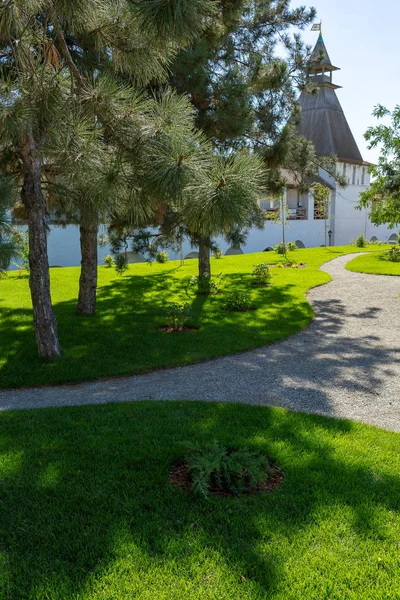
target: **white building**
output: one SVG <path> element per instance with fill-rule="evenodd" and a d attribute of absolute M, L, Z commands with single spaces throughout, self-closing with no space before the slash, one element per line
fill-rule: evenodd
<path fill-rule="evenodd" d="M 313 71 L 311 77 L 319 88 L 319 93 L 310 95 L 303 92 L 300 98 L 302 113 L 299 134 L 312 141 L 319 156 L 337 155 L 337 172 L 348 178 L 348 186 L 340 189 L 335 180 L 326 172 L 320 169 L 319 178 L 331 188 L 331 213 L 334 217 L 325 222 L 315 208 L 312 194 L 299 196 L 294 179 L 288 176 L 286 196 L 289 211 L 285 235 L 287 241 L 293 241 L 306 247 L 316 247 L 324 244 L 326 226 L 327 232 L 326 238 L 333 245 L 347 245 L 360 234 L 364 234 L 369 240 L 378 239 L 384 241 L 398 239 L 395 234 L 385 226 L 376 227 L 369 221 L 366 209 L 355 210 L 360 193 L 368 188 L 370 181 L 368 171 L 369 163 L 364 162 L 351 131 L 335 91 L 340 87 L 333 83 L 333 72 L 339 69 L 331 63 L 321 34 L 312 53 Z M 71 225 L 64 228 L 51 226 L 48 240 L 50 265 L 57 266 L 80 265 L 79 228 Z M 270 220 L 266 220 L 264 229 L 251 231 L 244 247 L 239 250 L 229 249 L 225 241 L 221 239 L 216 242 L 227 253 L 249 252 L 260 252 L 277 244 L 282 238 L 282 226 Z M 99 263 L 102 264 L 103 257 L 110 252 L 108 247 L 99 248 Z M 265 201 L 260 204 L 268 212 L 274 211 L 274 205 L 269 201 Z M 183 247 L 184 256 L 194 252 L 189 243 Z M 139 257 L 132 257 L 133 262 Z"/>

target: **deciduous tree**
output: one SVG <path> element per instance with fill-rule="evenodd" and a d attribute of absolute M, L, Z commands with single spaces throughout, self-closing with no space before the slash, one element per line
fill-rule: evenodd
<path fill-rule="evenodd" d="M 370 172 L 374 179 L 369 189 L 361 194 L 359 208 L 366 206 L 369 210 L 369 217 L 375 225 L 387 224 L 391 229 L 400 225 L 400 106 L 396 106 L 392 112 L 379 104 L 374 110 L 373 115 L 378 119 L 385 119 L 386 123 L 369 128 L 364 137 L 369 143 L 369 149 L 380 147 L 381 155 L 377 165 L 370 166 Z"/>

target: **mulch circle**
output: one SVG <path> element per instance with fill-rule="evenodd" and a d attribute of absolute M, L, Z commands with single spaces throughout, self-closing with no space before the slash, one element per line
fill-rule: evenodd
<path fill-rule="evenodd" d="M 192 480 L 187 461 L 184 460 L 170 468 L 168 479 L 169 483 L 187 492 L 191 491 Z M 251 491 L 241 494 L 243 495 L 248 495 L 260 493 L 268 493 L 280 487 L 284 478 L 284 472 L 276 465 L 271 463 L 270 465 L 271 473 L 267 476 L 265 481 L 263 484 L 255 486 Z M 231 497 L 236 495 L 233 492 L 216 489 L 211 489 L 209 493 L 214 496 L 223 497 Z"/>
<path fill-rule="evenodd" d="M 193 332 L 198 332 L 198 328 L 188 327 L 184 326 L 178 329 L 177 330 L 172 327 L 168 326 L 164 326 L 162 327 L 158 327 L 157 330 L 166 333 L 172 333 Z"/>

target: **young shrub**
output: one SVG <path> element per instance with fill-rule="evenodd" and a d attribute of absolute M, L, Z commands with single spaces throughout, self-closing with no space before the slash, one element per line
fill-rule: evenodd
<path fill-rule="evenodd" d="M 192 307 L 188 303 L 184 303 L 172 302 L 164 308 L 164 313 L 167 318 L 168 322 L 168 326 L 172 328 L 174 332 L 175 331 L 181 331 L 185 323 L 190 317 L 192 313 Z"/>
<path fill-rule="evenodd" d="M 267 262 L 265 262 L 253 266 L 253 270 L 252 274 L 255 280 L 255 285 L 263 286 L 267 285 L 270 281 L 272 276 L 271 275 L 269 266 Z"/>
<path fill-rule="evenodd" d="M 115 262 L 113 257 L 112 255 L 108 255 L 103 257 L 103 261 L 105 265 L 105 267 L 110 268 L 113 266 L 114 266 Z"/>
<path fill-rule="evenodd" d="M 389 250 L 385 251 L 384 256 L 385 260 L 393 262 L 400 262 L 400 246 L 394 246 L 389 249 Z"/>
<path fill-rule="evenodd" d="M 296 243 L 294 242 L 288 242 L 287 247 L 289 251 L 294 251 L 298 249 Z"/>
<path fill-rule="evenodd" d="M 190 288 L 195 289 L 198 295 L 214 295 L 218 294 L 221 288 L 222 274 L 221 272 L 217 277 L 209 276 L 202 276 L 204 277 L 192 276 L 189 280 L 186 289 Z"/>
<path fill-rule="evenodd" d="M 212 254 L 215 259 L 221 259 L 222 257 L 222 250 L 219 248 L 215 248 L 212 250 Z"/>
<path fill-rule="evenodd" d="M 352 243 L 354 245 L 359 248 L 364 248 L 367 246 L 368 242 L 368 241 L 363 234 L 360 234 Z"/>
<path fill-rule="evenodd" d="M 127 257 L 125 253 L 121 253 L 116 255 L 115 264 L 115 269 L 118 274 L 121 275 L 128 269 Z"/>
<path fill-rule="evenodd" d="M 169 256 L 167 252 L 165 251 L 160 251 L 156 256 L 156 262 L 163 264 L 169 261 Z"/>
<path fill-rule="evenodd" d="M 227 295 L 225 300 L 222 306 L 223 310 L 227 311 L 236 312 L 243 312 L 248 311 L 252 309 L 250 295 L 244 292 L 236 291 Z"/>
<path fill-rule="evenodd" d="M 276 253 L 283 255 L 286 254 L 288 248 L 282 241 L 273 247 Z"/>
<path fill-rule="evenodd" d="M 236 495 L 253 491 L 265 482 L 271 470 L 267 458 L 262 455 L 243 450 L 236 450 L 228 451 L 215 441 L 202 446 L 198 445 L 189 445 L 186 459 L 192 480 L 191 489 L 198 496 L 207 498 L 211 492 L 232 494 Z"/>

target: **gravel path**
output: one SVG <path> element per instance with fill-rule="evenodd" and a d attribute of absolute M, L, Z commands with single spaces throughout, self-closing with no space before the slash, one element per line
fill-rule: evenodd
<path fill-rule="evenodd" d="M 282 342 L 237 355 L 225 357 L 190 366 L 155 372 L 146 375 L 126 377 L 76 385 L 0 392 L 0 410 L 90 404 L 151 399 L 160 400 L 205 400 L 281 406 L 300 411 L 359 420 L 400 432 L 400 339 L 399 335 L 400 289 L 400 277 L 375 276 L 350 272 L 343 267 L 355 255 L 346 255 L 323 265 L 322 270 L 332 275 L 333 281 L 308 293 L 308 298 L 315 310 L 316 317 L 308 329 Z"/>

